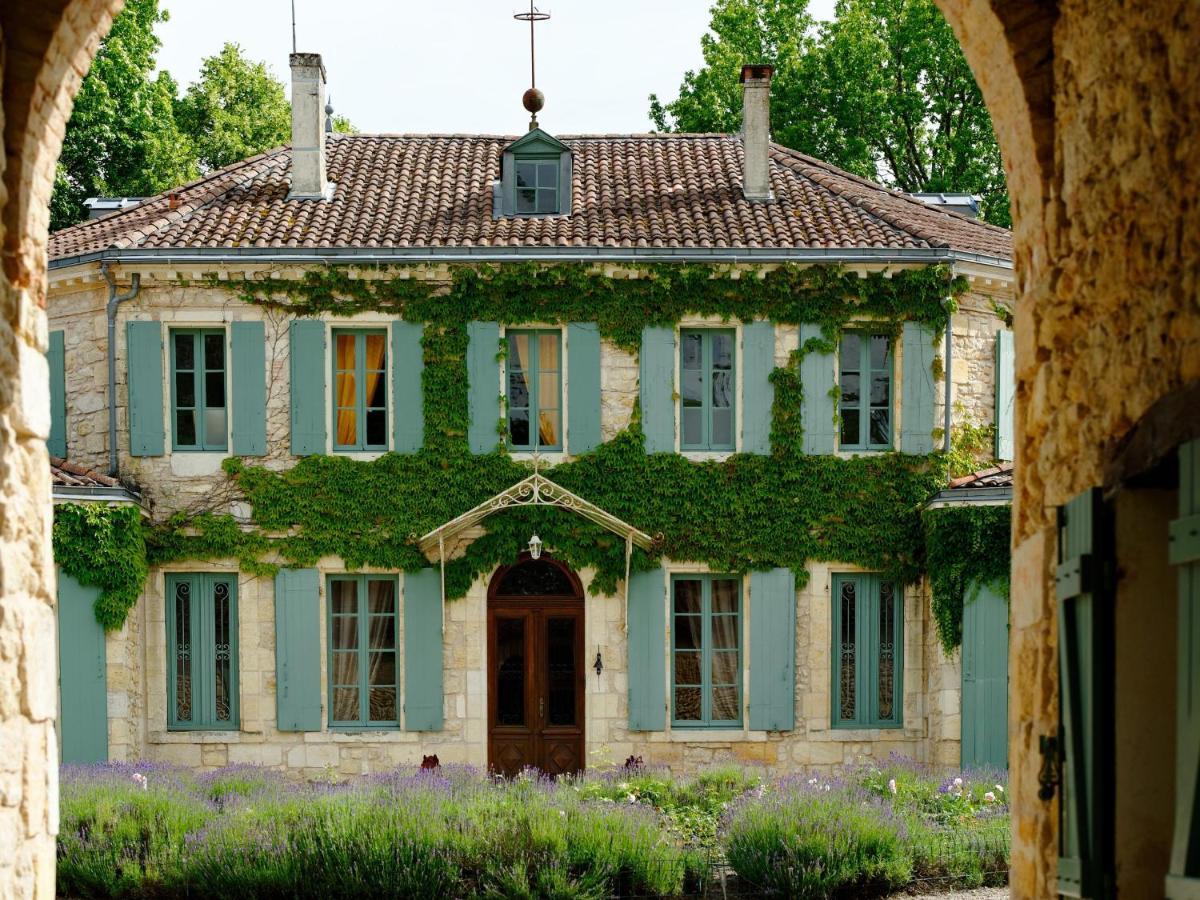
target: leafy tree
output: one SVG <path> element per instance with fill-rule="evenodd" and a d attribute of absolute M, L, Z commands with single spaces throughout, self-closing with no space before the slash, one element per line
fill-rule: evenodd
<path fill-rule="evenodd" d="M 660 130 L 733 132 L 740 127 L 741 100 L 737 77 L 744 62 L 766 62 L 776 66 L 771 119 L 776 140 L 858 174 L 910 191 L 969 191 L 984 196 L 984 217 L 997 224 L 1010 225 L 1007 191 L 997 144 L 984 102 L 951 29 L 930 0 L 839 0 L 834 21 L 814 28 L 805 0 L 717 0 L 712 10 L 711 33 L 702 38 L 705 67 L 685 74 L 678 98 L 664 105 L 652 94 L 650 117 Z"/>
<path fill-rule="evenodd" d="M 83 201 L 90 196 L 138 196 L 156 193 L 193 178 L 196 171 L 190 140 L 178 130 L 172 111 L 177 85 L 166 71 L 152 77 L 160 41 L 153 33 L 154 25 L 167 19 L 167 12 L 159 10 L 159 0 L 129 0 L 100 46 L 90 72 L 82 84 L 66 131 L 51 202 L 51 229 L 58 229 L 86 217 Z"/>

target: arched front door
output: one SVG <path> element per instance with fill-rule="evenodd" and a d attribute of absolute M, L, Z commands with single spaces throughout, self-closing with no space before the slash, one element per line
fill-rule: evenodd
<path fill-rule="evenodd" d="M 488 620 L 488 757 L 491 770 L 511 776 L 530 766 L 553 775 L 579 772 L 584 766 L 584 643 L 583 592 L 578 578 L 568 567 L 544 556 L 536 561 L 525 554 L 518 563 L 497 570 L 489 587 Z"/>

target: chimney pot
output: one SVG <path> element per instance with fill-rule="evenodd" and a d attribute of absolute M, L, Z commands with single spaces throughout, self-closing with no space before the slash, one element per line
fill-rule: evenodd
<path fill-rule="evenodd" d="M 746 199 L 755 202 L 769 202 L 774 200 L 770 182 L 769 154 L 770 136 L 770 87 L 774 69 L 770 64 L 743 65 L 740 78 L 743 88 L 743 191 Z"/>
<path fill-rule="evenodd" d="M 330 199 L 334 187 L 326 179 L 326 137 L 323 114 L 326 103 L 325 95 L 326 75 L 321 56 L 315 53 L 294 53 L 289 56 L 292 80 L 291 101 L 292 125 L 292 155 L 290 199 Z"/>

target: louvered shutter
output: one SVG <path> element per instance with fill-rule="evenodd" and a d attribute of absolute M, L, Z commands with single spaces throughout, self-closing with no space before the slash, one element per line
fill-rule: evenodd
<path fill-rule="evenodd" d="M 318 320 L 297 320 L 290 323 L 290 354 L 291 454 L 298 456 L 322 454 L 326 449 L 326 374 L 328 366 L 326 358 L 326 324 Z"/>
<path fill-rule="evenodd" d="M 660 731 L 665 729 L 666 695 L 665 691 L 666 671 L 665 619 L 666 613 L 666 574 L 660 569 L 632 574 L 628 585 L 627 624 L 629 729 L 633 731 Z"/>
<path fill-rule="evenodd" d="M 643 328 L 639 363 L 640 369 L 640 397 L 642 421 L 646 453 L 675 452 L 675 403 L 674 399 L 675 335 L 672 328 Z"/>
<path fill-rule="evenodd" d="M 65 336 L 62 330 L 50 332 L 48 350 L 46 355 L 49 371 L 51 426 L 47 444 L 48 452 L 53 456 L 63 458 L 67 456 L 66 439 L 66 399 L 65 376 Z"/>
<path fill-rule="evenodd" d="M 801 414 L 804 453 L 814 455 L 831 454 L 835 452 L 836 426 L 835 400 L 831 393 L 836 386 L 834 354 L 811 351 L 803 354 L 800 371 L 803 396 Z M 800 328 L 800 345 L 802 349 L 811 341 L 819 341 L 824 339 L 820 325 L 804 324 Z"/>
<path fill-rule="evenodd" d="M 321 730 L 321 677 L 319 577 L 316 569 L 281 569 L 275 577 L 276 700 L 278 729 L 285 732 Z"/>
<path fill-rule="evenodd" d="M 935 387 L 932 368 L 936 352 L 933 331 L 919 323 L 905 322 L 902 333 L 902 396 L 900 412 L 901 424 L 901 452 L 925 455 L 933 450 Z"/>
<path fill-rule="evenodd" d="M 266 454 L 266 380 L 264 323 L 259 321 L 232 322 L 231 329 L 232 382 L 232 450 L 236 456 L 261 456 Z"/>
<path fill-rule="evenodd" d="M 996 457 L 1001 460 L 1014 460 L 1015 392 L 1016 388 L 1015 375 L 1013 331 L 1002 330 L 997 333 L 995 347 L 996 360 L 995 369 L 995 399 Z"/>
<path fill-rule="evenodd" d="M 428 568 L 417 571 L 405 572 L 404 579 L 404 725 L 407 731 L 441 731 L 444 723 L 442 603 L 440 573 L 437 569 Z"/>
<path fill-rule="evenodd" d="M 768 571 L 755 571 L 750 576 L 750 681 L 749 702 L 750 728 L 754 730 L 791 731 L 794 727 L 795 653 L 796 633 L 795 622 L 796 606 L 795 577 L 792 569 L 778 568 Z"/>
<path fill-rule="evenodd" d="M 567 448 L 572 455 L 587 453 L 601 443 L 601 347 L 598 326 L 594 323 L 571 323 L 567 330 L 568 362 L 568 415 Z"/>
<path fill-rule="evenodd" d="M 499 325 L 494 322 L 469 322 L 468 327 L 468 400 L 469 410 L 468 441 L 471 452 L 477 454 L 491 453 L 497 449 L 499 434 L 497 429 L 501 414 L 500 407 L 500 379 L 498 358 L 500 343 Z"/>
<path fill-rule="evenodd" d="M 105 631 L 96 618 L 95 604 L 100 594 L 100 588 L 81 585 L 77 580 L 59 569 L 57 579 L 59 710 L 58 725 L 61 744 L 61 762 L 65 764 L 90 764 L 108 762 L 108 731 L 106 676 L 107 665 Z"/>
<path fill-rule="evenodd" d="M 423 379 L 424 363 L 422 342 L 423 326 L 418 323 L 395 321 L 392 325 L 391 339 L 394 409 L 394 450 L 398 453 L 415 453 L 423 446 L 424 434 Z"/>
<path fill-rule="evenodd" d="M 1113 847 L 1111 805 L 1113 793 L 1113 615 L 1111 583 L 1113 564 L 1108 516 L 1099 488 L 1080 494 L 1058 510 L 1059 562 L 1056 575 L 1056 595 L 1058 600 L 1062 782 L 1058 892 L 1069 897 L 1100 898 L 1111 896 Z"/>
<path fill-rule="evenodd" d="M 132 456 L 160 456 L 164 454 L 165 443 L 163 405 L 163 349 L 160 323 L 151 321 L 130 321 L 127 326 L 128 382 L 128 417 L 130 436 L 130 451 Z"/>
<path fill-rule="evenodd" d="M 743 427 L 743 452 L 769 455 L 771 419 L 774 389 L 770 381 L 770 376 L 775 367 L 775 328 L 770 322 L 754 322 L 743 325 L 743 387 L 742 391 Z"/>
<path fill-rule="evenodd" d="M 1177 735 L 1175 794 L 1175 821 L 1169 872 L 1166 882 L 1166 896 L 1175 900 L 1200 896 L 1200 737 L 1200 443 L 1200 439 L 1179 447 L 1180 478 L 1179 489 L 1180 517 L 1171 523 L 1169 537 L 1169 561 L 1178 568 Z"/>

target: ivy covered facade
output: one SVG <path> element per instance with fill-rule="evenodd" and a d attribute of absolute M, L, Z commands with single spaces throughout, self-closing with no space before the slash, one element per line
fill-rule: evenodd
<path fill-rule="evenodd" d="M 303 772 L 372 772 L 433 757 L 511 772 L 529 764 L 556 773 L 630 756 L 684 770 L 725 756 L 779 768 L 834 767 L 896 750 L 932 762 L 959 762 L 959 664 L 942 649 L 929 596 L 921 509 L 946 482 L 945 427 L 966 423 L 1006 433 L 1005 395 L 997 392 L 1011 282 L 1006 233 L 888 192 L 780 148 L 769 148 L 772 199 L 752 202 L 742 195 L 742 137 L 555 138 L 535 132 L 521 140 L 336 137 L 322 151 L 333 193 L 298 196 L 287 150 L 220 171 L 178 193 L 54 236 L 49 311 L 51 332 L 61 332 L 61 397 L 51 452 L 93 469 L 109 469 L 107 309 L 113 310 L 117 473 L 145 512 L 121 519 L 141 566 L 114 567 L 90 549 L 86 517 L 62 507 L 55 537 L 61 571 L 93 591 L 107 637 L 104 723 L 109 757 L 213 766 L 246 761 Z M 613 161 L 662 161 L 641 172 Z"/>

